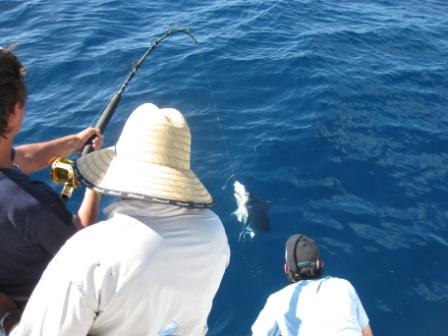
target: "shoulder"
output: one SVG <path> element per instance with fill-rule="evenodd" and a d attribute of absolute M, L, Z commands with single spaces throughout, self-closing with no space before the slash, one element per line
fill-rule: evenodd
<path fill-rule="evenodd" d="M 18 170 L 10 169 L 0 171 L 0 179 L 2 194 L 7 194 L 8 198 L 12 198 L 15 199 L 20 198 L 24 201 L 29 200 L 34 200 L 44 204 L 48 204 L 56 201 L 60 201 L 59 197 L 47 184 L 33 179 Z"/>
<path fill-rule="evenodd" d="M 108 231 L 106 223 L 100 222 L 76 232 L 66 240 L 59 250 L 54 260 L 58 261 L 59 267 L 70 275 L 74 279 L 81 275 L 81 276 L 101 261 L 103 257 L 113 253 L 118 254 L 121 247 L 117 248 L 119 245 L 119 239 L 113 236 L 114 230 L 112 225 Z M 115 230 L 115 234 L 119 236 L 121 234 Z M 126 235 L 122 231 L 121 235 Z"/>
<path fill-rule="evenodd" d="M 41 209 L 56 208 L 54 209 L 59 212 L 59 208 L 66 209 L 62 201 L 56 193 L 46 184 L 32 179 L 18 170 L 10 169 L 2 169 L 0 172 L 0 202 L 11 211 L 15 209 L 20 209 L 21 212 L 24 209 L 34 209 L 38 211 Z"/>
<path fill-rule="evenodd" d="M 208 209 L 188 208 L 179 210 L 178 216 L 172 217 L 174 226 L 174 222 L 181 226 L 187 226 L 193 231 L 199 230 L 202 234 L 206 235 L 217 236 L 224 236 L 225 234 L 224 227 L 220 219 L 212 210 Z"/>
<path fill-rule="evenodd" d="M 348 280 L 341 278 L 329 276 L 327 276 L 323 279 L 328 283 L 331 283 L 332 285 L 344 287 L 352 287 L 351 283 Z"/>
<path fill-rule="evenodd" d="M 63 248 L 68 253 L 74 252 L 74 254 L 85 253 L 95 255 L 100 255 L 104 252 L 111 253 L 115 253 L 123 255 L 130 249 L 141 247 L 140 250 L 146 248 L 144 243 L 148 243 L 148 236 L 154 236 L 152 243 L 156 240 L 161 238 L 148 229 L 138 220 L 131 216 L 123 215 L 117 215 L 86 227 L 76 232 L 66 243 Z"/>
<path fill-rule="evenodd" d="M 271 294 L 268 298 L 268 303 L 274 305 L 279 304 L 285 301 L 285 300 L 288 301 L 295 291 L 299 283 L 296 282 L 288 285 L 277 291 Z"/>
<path fill-rule="evenodd" d="M 197 217 L 221 223 L 221 221 L 218 215 L 212 210 L 208 208 L 187 208 L 185 214 L 197 216 Z"/>
<path fill-rule="evenodd" d="M 325 279 L 326 284 L 331 286 L 334 292 L 338 292 L 340 294 L 346 293 L 348 295 L 352 297 L 357 297 L 357 294 L 355 289 L 351 283 L 351 282 L 345 279 L 336 277 L 331 277 L 327 276 Z"/>
<path fill-rule="evenodd" d="M 59 196 L 48 186 L 44 183 L 34 180 L 17 170 L 8 169 L 6 170 L 0 170 L 0 199 L 1 209 L 0 214 L 7 216 L 9 221 L 24 228 L 31 224 L 35 226 L 35 222 L 39 228 L 46 227 L 51 228 L 57 222 L 61 222 L 72 225 L 72 216 Z"/>
<path fill-rule="evenodd" d="M 222 227 L 223 226 L 222 222 L 220 218 L 215 212 L 210 209 L 196 209 L 197 214 L 206 221 L 211 223 L 213 225 L 218 227 Z"/>
<path fill-rule="evenodd" d="M 31 180 L 29 177 L 18 170 L 14 169 L 0 169 L 0 186 L 1 184 L 2 195 L 8 192 L 13 191 L 16 192 L 10 196 L 15 196 L 17 191 L 21 190 L 25 187 L 31 184 Z"/>

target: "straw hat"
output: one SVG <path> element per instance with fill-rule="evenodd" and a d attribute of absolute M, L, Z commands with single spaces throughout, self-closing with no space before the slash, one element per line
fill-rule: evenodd
<path fill-rule="evenodd" d="M 207 190 L 190 168 L 190 158 L 191 136 L 189 127 L 184 117 L 178 110 L 171 108 L 160 109 L 154 104 L 146 103 L 135 109 L 126 122 L 116 146 L 103 149 L 81 156 L 77 161 L 75 167 L 78 176 L 83 183 L 101 193 L 127 198 L 144 199 L 151 201 L 193 207 L 207 207 L 212 206 L 212 198 Z"/>

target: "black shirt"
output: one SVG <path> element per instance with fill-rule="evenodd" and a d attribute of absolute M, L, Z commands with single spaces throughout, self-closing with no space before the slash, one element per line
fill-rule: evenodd
<path fill-rule="evenodd" d="M 0 291 L 7 294 L 17 301 L 23 301 L 27 300 L 49 261 L 69 237 L 77 231 L 72 219 L 72 215 L 66 208 L 64 203 L 56 193 L 46 184 L 31 179 L 17 169 L 0 169 Z"/>

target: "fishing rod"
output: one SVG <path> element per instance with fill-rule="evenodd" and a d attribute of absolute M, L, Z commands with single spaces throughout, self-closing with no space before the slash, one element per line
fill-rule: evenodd
<path fill-rule="evenodd" d="M 157 38 L 157 36 L 152 39 L 150 47 L 145 52 L 138 61 L 133 64 L 129 73 L 117 92 L 109 101 L 101 113 L 100 117 L 95 126 L 97 128 L 103 133 L 120 102 L 122 95 L 132 79 L 151 52 L 164 40 L 168 37 L 176 33 L 182 33 L 186 34 L 197 44 L 199 43 L 188 29 L 180 28 L 173 29 L 170 29 Z M 63 184 L 64 186 L 61 192 L 61 196 L 64 200 L 68 200 L 71 196 L 74 190 L 80 185 L 73 168 L 73 161 L 66 158 L 58 158 L 52 163 L 51 170 L 51 177 L 53 182 L 56 183 Z M 86 143 L 81 152 L 81 156 L 93 151 L 92 142 L 95 136 L 92 136 Z"/>
<path fill-rule="evenodd" d="M 179 28 L 167 30 L 162 36 L 156 37 L 152 40 L 151 45 L 136 63 L 134 63 L 127 77 L 121 86 L 116 94 L 112 97 L 107 105 L 103 111 L 95 127 L 100 129 L 101 133 L 103 133 L 118 105 L 121 99 L 121 97 L 127 86 L 149 54 L 165 39 L 171 35 L 175 33 L 184 33 L 191 37 L 196 44 L 198 43 L 192 34 L 188 29 Z M 83 155 L 92 151 L 92 147 L 91 142 L 94 137 L 92 137 L 87 143 L 84 147 L 82 151 L 82 155 Z"/>

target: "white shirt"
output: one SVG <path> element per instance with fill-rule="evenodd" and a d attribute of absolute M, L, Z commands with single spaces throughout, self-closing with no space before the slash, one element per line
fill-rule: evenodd
<path fill-rule="evenodd" d="M 44 336 L 117 335 L 205 335 L 207 328 L 207 318 L 211 309 L 213 298 L 217 291 L 226 268 L 229 262 L 230 252 L 226 235 L 221 220 L 209 209 L 191 209 L 168 205 L 155 204 L 136 200 L 126 200 L 108 207 L 110 214 L 107 220 L 82 230 L 69 239 L 48 266 L 27 305 L 20 323 L 11 334 L 15 336 L 40 335 Z"/>
<path fill-rule="evenodd" d="M 253 336 L 269 336 L 278 335 L 280 331 L 282 336 L 315 336 L 319 335 L 332 336 L 361 336 L 363 328 L 367 326 L 369 321 L 365 311 L 354 288 L 347 280 L 327 276 L 321 279 L 311 280 L 304 280 L 294 283 L 271 295 L 268 299 L 265 306 L 252 327 Z"/>

